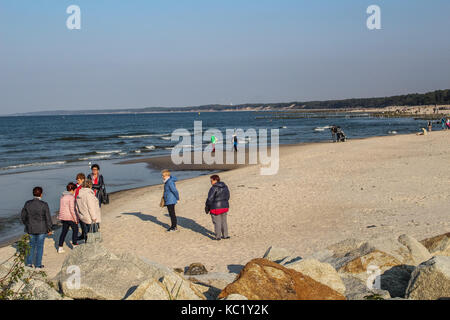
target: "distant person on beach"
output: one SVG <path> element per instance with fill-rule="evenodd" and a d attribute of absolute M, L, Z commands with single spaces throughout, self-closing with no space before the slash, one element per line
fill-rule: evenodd
<path fill-rule="evenodd" d="M 177 230 L 177 219 L 175 211 L 175 206 L 179 200 L 179 193 L 176 187 L 175 183 L 178 179 L 176 177 L 172 177 L 169 170 L 162 170 L 162 178 L 164 182 L 164 192 L 163 196 L 164 200 L 164 206 L 166 206 L 171 220 L 171 227 L 166 231 L 172 232 Z"/>
<path fill-rule="evenodd" d="M 101 210 L 97 199 L 92 188 L 92 180 L 85 180 L 79 192 L 78 196 L 76 200 L 76 209 L 79 217 L 82 230 L 82 236 L 78 239 L 86 242 L 89 230 L 92 224 L 97 224 L 98 227 L 101 222 Z"/>
<path fill-rule="evenodd" d="M 66 190 L 60 199 L 60 206 L 58 218 L 62 223 L 62 231 L 60 236 L 59 241 L 58 253 L 64 253 L 63 245 L 68 232 L 70 227 L 72 231 L 72 245 L 74 246 L 78 245 L 78 226 L 79 220 L 78 216 L 75 211 L 75 199 L 74 194 L 77 187 L 74 183 L 70 183 L 66 186 Z"/>
<path fill-rule="evenodd" d="M 217 143 L 217 139 L 213 134 L 211 137 L 211 141 L 213 149 L 212 152 L 215 152 L 215 144 Z"/>
<path fill-rule="evenodd" d="M 332 136 L 332 141 L 335 142 L 337 141 L 337 128 L 334 124 L 333 127 L 332 125 L 330 129 Z"/>
<path fill-rule="evenodd" d="M 234 150 L 236 153 L 238 150 L 237 148 L 238 144 L 238 139 L 236 133 L 234 133 L 232 139 Z"/>
<path fill-rule="evenodd" d="M 88 175 L 87 180 L 92 180 L 93 184 L 92 188 L 94 191 L 95 196 L 96 196 L 99 201 L 100 208 L 102 204 L 105 196 L 106 196 L 106 191 L 103 176 L 99 173 L 100 169 L 99 164 L 95 164 L 91 166 L 92 173 Z"/>
<path fill-rule="evenodd" d="M 446 123 L 446 128 L 447 130 L 450 129 L 450 119 L 447 118 Z"/>
<path fill-rule="evenodd" d="M 428 126 L 427 124 L 428 128 L 428 132 L 431 132 L 432 130 L 432 122 L 430 121 L 428 121 Z"/>
<path fill-rule="evenodd" d="M 21 213 L 21 218 L 22 222 L 25 226 L 25 232 L 30 235 L 30 244 L 31 248 L 26 258 L 25 264 L 29 267 L 44 268 L 42 264 L 42 259 L 46 235 L 52 235 L 52 221 L 48 204 L 42 200 L 43 189 L 40 187 L 35 187 L 33 190 L 34 199 L 26 202 Z"/>
<path fill-rule="evenodd" d="M 221 182 L 219 175 L 212 175 L 210 178 L 211 185 L 205 205 L 205 210 L 206 214 L 211 214 L 211 216 L 215 231 L 215 239 L 213 240 L 229 239 L 228 231 L 227 218 L 227 214 L 229 210 L 229 205 L 230 193 L 228 188 L 225 183 Z"/>

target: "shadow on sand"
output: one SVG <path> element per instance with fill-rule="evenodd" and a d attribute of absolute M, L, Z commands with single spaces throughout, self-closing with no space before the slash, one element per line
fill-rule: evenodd
<path fill-rule="evenodd" d="M 215 234 L 209 230 L 199 224 L 193 220 L 188 218 L 182 217 L 177 216 L 177 222 L 180 227 L 187 229 L 200 234 L 211 239 L 215 239 Z M 124 215 L 130 215 L 135 216 L 139 218 L 144 221 L 149 221 L 154 223 L 166 229 L 167 229 L 171 226 L 157 219 L 159 218 L 149 214 L 144 214 L 140 212 L 133 212 L 131 213 L 121 213 Z M 169 219 L 169 215 L 165 213 L 165 216 Z"/>

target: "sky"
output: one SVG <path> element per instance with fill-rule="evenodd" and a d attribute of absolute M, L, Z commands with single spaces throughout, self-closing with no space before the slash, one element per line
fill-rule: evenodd
<path fill-rule="evenodd" d="M 0 114 L 53 110 L 75 110 L 84 109 L 193 106 L 211 104 L 267 103 L 386 96 L 450 88 L 450 1 L 446 0 L 228 0 L 129 0 L 0 0 Z M 69 30 L 66 25 L 69 15 L 65 10 L 71 5 L 79 5 L 81 12 L 81 30 Z M 371 4 L 381 8 L 381 30 L 368 30 L 366 22 L 369 16 L 366 11 Z"/>

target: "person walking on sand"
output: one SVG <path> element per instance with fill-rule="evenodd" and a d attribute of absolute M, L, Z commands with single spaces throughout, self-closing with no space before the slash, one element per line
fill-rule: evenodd
<path fill-rule="evenodd" d="M 431 132 L 432 130 L 432 122 L 430 121 L 428 121 L 428 132 Z"/>
<path fill-rule="evenodd" d="M 229 205 L 230 193 L 228 188 L 225 183 L 221 182 L 219 175 L 212 175 L 210 178 L 211 185 L 205 205 L 205 210 L 206 214 L 211 214 L 212 221 L 214 226 L 215 234 L 215 239 L 213 240 L 229 239 L 228 231 L 227 218 L 227 214 L 229 210 Z"/>
<path fill-rule="evenodd" d="M 175 183 L 178 179 L 176 177 L 172 177 L 169 170 L 162 170 L 162 178 L 164 182 L 164 192 L 163 196 L 164 200 L 164 206 L 166 206 L 171 220 L 171 227 L 166 232 L 172 232 L 177 231 L 177 219 L 175 211 L 175 206 L 179 200 L 179 193 L 176 187 Z"/>
<path fill-rule="evenodd" d="M 96 224 L 98 228 L 101 221 L 101 210 L 97 199 L 92 188 L 92 180 L 85 180 L 76 200 L 76 209 L 79 217 L 82 230 L 82 235 L 80 240 L 84 240 L 86 243 L 87 235 L 92 224 Z"/>
<path fill-rule="evenodd" d="M 52 221 L 48 204 L 42 200 L 43 191 L 42 187 L 35 187 L 33 190 L 34 199 L 26 202 L 21 213 L 21 218 L 22 222 L 25 226 L 25 232 L 30 235 L 30 244 L 31 248 L 26 258 L 26 266 L 29 267 L 44 268 L 42 261 L 45 239 L 46 235 L 51 236 L 52 234 Z"/>
<path fill-rule="evenodd" d="M 103 176 L 99 173 L 101 167 L 97 164 L 95 164 L 91 166 L 92 173 L 88 175 L 87 180 L 92 180 L 93 184 L 92 189 L 94 190 L 94 194 L 95 194 L 99 201 L 99 206 L 101 207 L 103 200 L 106 195 L 105 185 Z"/>
<path fill-rule="evenodd" d="M 78 243 L 78 227 L 79 219 L 75 211 L 75 199 L 74 194 L 77 187 L 74 183 L 70 183 L 66 186 L 66 190 L 60 199 L 60 206 L 58 218 L 62 223 L 62 231 L 60 236 L 59 241 L 58 253 L 64 253 L 63 245 L 68 232 L 70 227 L 72 231 L 72 245 L 77 247 Z"/>
<path fill-rule="evenodd" d="M 235 131 L 232 138 L 232 140 L 235 153 L 236 152 L 239 150 L 237 148 L 238 144 L 238 139 Z"/>

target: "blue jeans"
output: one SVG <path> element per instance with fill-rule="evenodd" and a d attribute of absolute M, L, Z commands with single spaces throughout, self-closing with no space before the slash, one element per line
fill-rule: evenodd
<path fill-rule="evenodd" d="M 34 260 L 35 261 L 34 266 L 37 267 L 41 267 L 42 265 L 42 259 L 46 234 L 30 234 L 30 242 L 31 248 L 29 253 L 26 258 L 26 265 L 33 265 Z"/>

